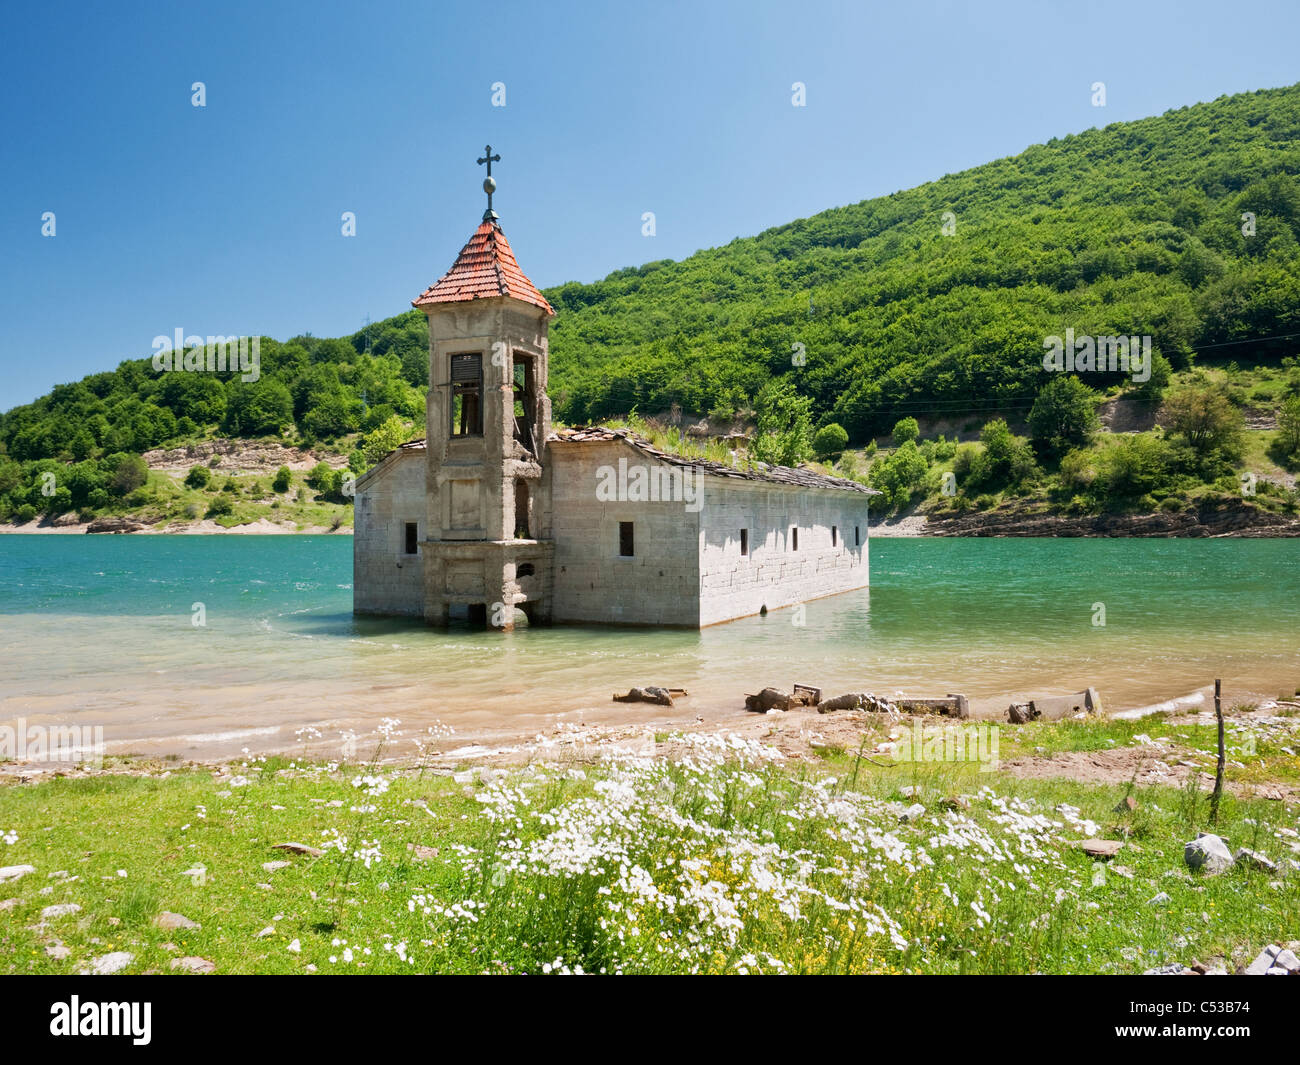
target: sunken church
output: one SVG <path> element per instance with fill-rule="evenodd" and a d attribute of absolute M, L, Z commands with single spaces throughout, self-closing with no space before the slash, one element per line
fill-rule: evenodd
<path fill-rule="evenodd" d="M 355 502 L 354 613 L 421 617 L 434 626 L 460 616 L 508 631 L 523 614 L 531 625 L 557 622 L 703 627 L 868 585 L 868 505 L 873 489 L 806 469 L 758 465 L 746 469 L 664 453 L 629 431 L 597 427 L 553 430 L 548 392 L 548 325 L 555 312 L 521 269 L 492 208 L 491 163 L 500 159 L 486 150 L 488 210 L 448 271 L 412 303 L 429 318 L 429 355 L 426 437 L 397 447 L 357 480 Z"/>

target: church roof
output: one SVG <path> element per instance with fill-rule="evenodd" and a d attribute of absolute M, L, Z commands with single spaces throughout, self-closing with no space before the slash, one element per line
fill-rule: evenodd
<path fill-rule="evenodd" d="M 594 426 L 564 429 L 551 434 L 548 441 L 562 445 L 620 441 L 661 461 L 675 466 L 695 469 L 704 475 L 751 481 L 769 482 L 793 487 L 850 491 L 869 496 L 880 495 L 879 491 L 855 481 L 823 474 L 801 467 L 789 467 L 755 463 L 749 468 L 736 468 L 724 463 L 672 454 L 656 448 L 643 438 L 629 430 Z M 424 438 L 406 442 L 387 454 L 358 480 L 358 487 L 369 480 L 392 459 L 405 453 L 423 452 L 427 446 Z"/>
<path fill-rule="evenodd" d="M 411 303 L 418 308 L 437 304 L 467 302 L 475 299 L 506 296 L 535 305 L 550 314 L 555 313 L 546 299 L 521 270 L 506 238 L 498 223 L 486 217 L 463 248 L 450 270 Z"/>
<path fill-rule="evenodd" d="M 643 438 L 629 430 L 592 426 L 561 430 L 551 438 L 556 443 L 612 442 L 620 440 L 643 452 L 671 465 L 693 468 L 706 475 L 743 480 L 771 482 L 794 487 L 845 490 L 867 495 L 881 495 L 879 491 L 852 480 L 818 473 L 807 468 L 770 465 L 756 462 L 751 467 L 738 468 L 719 462 L 673 454 L 656 448 Z"/>

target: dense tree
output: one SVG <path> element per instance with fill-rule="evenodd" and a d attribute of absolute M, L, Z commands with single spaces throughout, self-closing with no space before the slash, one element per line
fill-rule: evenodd
<path fill-rule="evenodd" d="M 753 450 L 757 460 L 771 464 L 794 466 L 812 456 L 811 399 L 798 394 L 788 379 L 780 378 L 771 382 L 761 390 L 756 401 L 756 431 Z"/>
<path fill-rule="evenodd" d="M 910 441 L 915 441 L 919 435 L 919 425 L 916 418 L 909 416 L 896 422 L 892 431 L 892 438 L 895 445 L 899 446 Z"/>
<path fill-rule="evenodd" d="M 1230 454 L 1237 450 L 1243 428 L 1243 417 L 1222 388 L 1188 383 L 1171 391 L 1167 397 L 1163 409 L 1163 415 L 1172 430 L 1182 436 L 1199 457 L 1217 450 Z"/>
<path fill-rule="evenodd" d="M 252 436 L 278 433 L 293 420 L 292 399 L 288 389 L 281 382 L 264 377 L 258 381 L 250 383 L 239 382 L 231 389 L 223 429 L 233 435 Z"/>
<path fill-rule="evenodd" d="M 841 454 L 847 446 L 849 441 L 848 435 L 845 429 L 836 423 L 830 423 L 817 431 L 813 440 L 813 451 L 819 459 L 825 460 Z"/>
<path fill-rule="evenodd" d="M 1101 426 L 1096 409 L 1096 394 L 1075 376 L 1057 376 L 1045 386 L 1036 399 L 1028 416 L 1030 436 L 1045 454 L 1058 457 L 1073 448 L 1086 445 Z"/>

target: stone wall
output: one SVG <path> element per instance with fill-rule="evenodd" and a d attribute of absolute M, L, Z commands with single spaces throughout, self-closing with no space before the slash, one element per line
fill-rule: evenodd
<path fill-rule="evenodd" d="M 423 612 L 422 542 L 426 536 L 425 455 L 423 449 L 413 448 L 395 452 L 359 482 L 355 499 L 354 566 L 353 580 L 354 613 L 421 616 Z M 417 522 L 417 554 L 405 554 L 405 526 L 407 522 Z"/>
<path fill-rule="evenodd" d="M 552 583 L 554 599 L 552 618 L 557 621 L 697 627 L 699 623 L 699 512 L 691 513 L 683 501 L 622 499 L 604 500 L 598 497 L 598 486 L 616 476 L 620 458 L 628 465 L 664 469 L 669 467 L 622 442 L 553 443 L 548 448 L 551 471 L 551 530 L 555 543 Z M 620 557 L 620 522 L 633 522 L 633 557 Z"/>
<path fill-rule="evenodd" d="M 869 585 L 869 568 L 867 511 L 869 496 L 851 491 L 789 487 L 762 482 L 706 478 L 700 522 L 700 622 L 701 627 L 778 608 Z M 748 555 L 741 555 L 741 530 L 747 530 Z M 798 527 L 797 550 L 792 531 Z"/>

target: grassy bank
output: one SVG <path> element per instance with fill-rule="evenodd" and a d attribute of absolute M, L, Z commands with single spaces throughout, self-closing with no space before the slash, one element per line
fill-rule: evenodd
<path fill-rule="evenodd" d="M 796 769 L 754 742 L 697 735 L 671 738 L 679 758 L 644 757 L 444 775 L 421 770 L 261 760 L 216 771 L 181 770 L 64 778 L 0 787 L 0 865 L 34 865 L 35 871 L 1 886 L 0 972 L 75 973 L 112 954 L 125 972 L 169 971 L 177 958 L 201 958 L 221 973 L 382 972 L 1139 972 L 1167 962 L 1250 957 L 1264 944 L 1300 937 L 1300 877 L 1236 867 L 1216 878 L 1187 873 L 1182 844 L 1206 827 L 1207 797 L 1191 788 L 1094 786 L 1063 780 L 1022 780 L 967 764 L 884 764 L 836 749 Z M 1218 830 L 1235 847 L 1250 846 L 1281 862 L 1292 856 L 1300 824 L 1294 804 L 1225 798 Z M 1126 841 L 1111 864 L 1096 863 L 1073 844 L 1092 835 Z M 158 927 L 163 912 L 180 914 L 201 928 Z M 320 848 L 318 858 L 273 848 L 285 841 Z M 918 800 L 926 812 L 907 822 L 899 814 Z M 1088 725 L 1078 742 L 1093 743 L 1098 726 Z M 1131 794 L 1137 810 L 1114 811 Z"/>

